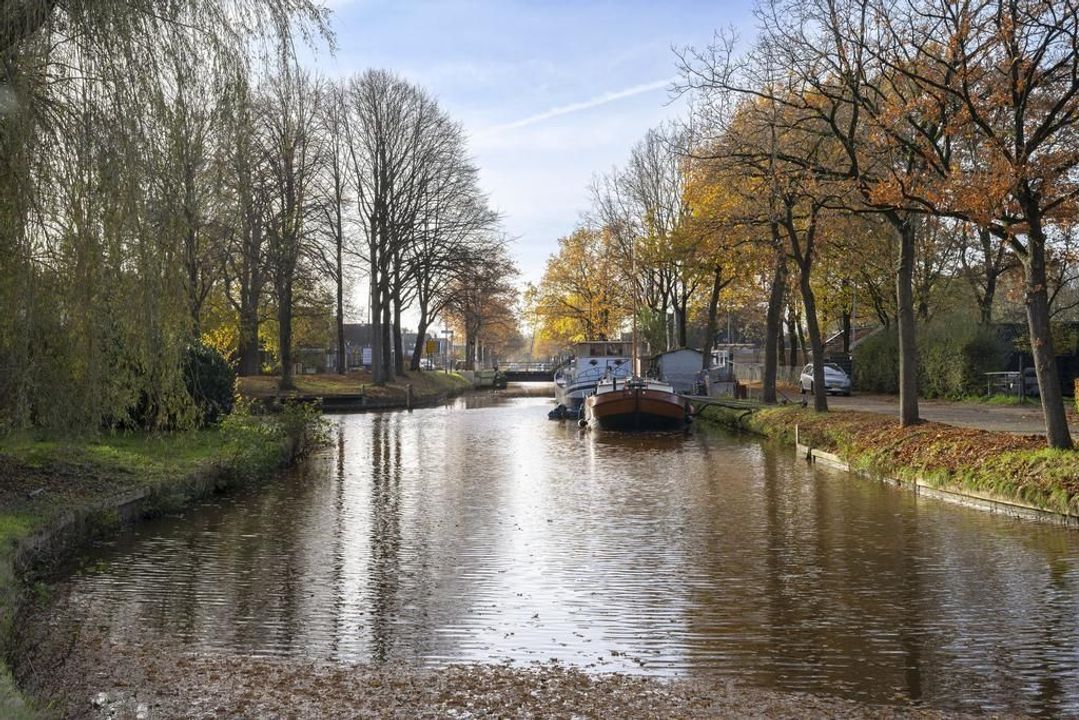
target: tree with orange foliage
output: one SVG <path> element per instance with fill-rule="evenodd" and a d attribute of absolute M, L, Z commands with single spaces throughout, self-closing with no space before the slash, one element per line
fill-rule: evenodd
<path fill-rule="evenodd" d="M 923 182 L 881 187 L 881 198 L 916 200 L 935 213 L 971 221 L 1007 243 L 1024 268 L 1027 323 L 1050 447 L 1069 448 L 1072 442 L 1065 415 L 1050 325 L 1049 276 L 1049 225 L 1074 220 L 1079 206 L 1079 5 L 1074 0 L 953 3 L 946 0 L 918 0 L 905 11 L 886 15 L 892 42 L 878 52 L 886 59 L 889 73 L 915 89 L 910 96 L 886 109 L 894 122 L 891 135 L 914 152 L 927 168 Z M 944 141 L 930 143 L 909 134 L 927 108 L 950 108 Z"/>
<path fill-rule="evenodd" d="M 581 226 L 569 235 L 560 239 L 558 253 L 550 257 L 536 292 L 535 313 L 541 334 L 546 339 L 569 343 L 590 340 L 606 340 L 616 336 L 632 308 L 622 282 L 619 251 L 609 231 Z"/>
<path fill-rule="evenodd" d="M 706 307 L 704 368 L 708 369 L 717 333 L 717 311 L 721 293 L 738 280 L 758 291 L 755 269 L 771 266 L 771 280 L 767 284 L 769 295 L 767 318 L 763 400 L 770 403 L 776 400 L 775 382 L 781 314 L 787 270 L 786 255 L 771 228 L 766 189 L 760 179 L 744 175 L 737 161 L 723 153 L 721 142 L 693 150 L 700 155 L 689 162 L 686 196 L 691 213 L 682 231 L 696 242 L 699 272 L 707 279 L 710 290 Z"/>

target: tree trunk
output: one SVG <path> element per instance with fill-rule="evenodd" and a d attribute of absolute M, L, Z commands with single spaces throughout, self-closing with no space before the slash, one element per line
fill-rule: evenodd
<path fill-rule="evenodd" d="M 395 375 L 404 375 L 404 361 L 403 342 L 401 326 L 401 309 L 399 296 L 395 293 L 393 300 L 393 347 L 394 351 L 393 362 Z"/>
<path fill-rule="evenodd" d="M 917 311 L 916 318 L 924 323 L 927 323 L 929 319 L 929 304 L 923 299 L 918 301 L 917 306 Z"/>
<path fill-rule="evenodd" d="M 371 369 L 372 381 L 376 384 L 382 384 L 386 382 L 383 362 L 382 320 L 382 308 L 378 267 L 376 256 L 377 250 L 371 248 L 370 290 L 371 346 Z"/>
<path fill-rule="evenodd" d="M 465 369 L 469 371 L 474 371 L 476 368 L 475 358 L 476 352 L 476 340 L 473 334 L 469 332 L 466 324 L 465 353 Z"/>
<path fill-rule="evenodd" d="M 799 366 L 798 357 L 798 342 L 799 338 L 796 326 L 795 315 L 793 304 L 788 302 L 787 309 L 787 334 L 789 342 L 789 367 L 795 368 Z"/>
<path fill-rule="evenodd" d="M 1045 252 L 1045 238 L 1041 220 L 1041 213 L 1036 200 L 1024 202 L 1024 210 L 1029 224 L 1028 251 L 1023 260 L 1025 272 L 1025 299 L 1031 350 L 1034 359 L 1049 448 L 1070 449 L 1073 445 L 1067 422 L 1051 333 L 1050 315 L 1046 279 Z"/>
<path fill-rule="evenodd" d="M 258 312 L 257 305 L 251 303 L 245 293 L 241 301 L 242 306 L 239 315 L 239 333 L 238 346 L 239 364 L 238 375 L 243 376 L 254 376 L 260 373 L 258 333 Z"/>
<path fill-rule="evenodd" d="M 917 379 L 918 374 L 913 283 L 916 229 L 911 217 L 901 220 L 895 219 L 900 241 L 900 260 L 896 275 L 899 357 L 900 425 L 906 427 L 920 422 L 919 413 Z"/>
<path fill-rule="evenodd" d="M 665 295 L 665 299 L 662 312 L 665 336 L 664 339 L 665 344 L 664 351 L 672 350 L 674 341 L 673 324 L 673 320 L 670 313 L 667 309 L 676 305 L 672 297 L 673 292 L 668 291 Z"/>
<path fill-rule="evenodd" d="M 426 336 L 428 325 L 427 313 L 425 309 L 421 309 L 421 313 L 419 319 L 417 327 L 417 335 L 410 364 L 410 369 L 417 372 L 420 368 L 420 364 L 425 348 Z"/>
<path fill-rule="evenodd" d="M 381 301 L 382 307 L 382 322 L 381 326 L 382 346 L 383 351 L 381 361 L 383 368 L 384 376 L 387 381 L 393 381 L 396 377 L 394 370 L 392 353 L 394 348 L 392 337 L 393 328 L 392 311 L 390 299 L 384 287 Z"/>
<path fill-rule="evenodd" d="M 785 338 L 786 335 L 783 328 L 783 324 L 782 311 L 780 312 L 779 327 L 779 331 L 777 334 L 777 362 L 781 365 L 787 356 Z"/>
<path fill-rule="evenodd" d="M 678 302 L 677 315 L 677 337 L 678 347 L 687 347 L 687 316 L 688 294 L 683 292 Z"/>
<path fill-rule="evenodd" d="M 713 281 L 707 308 L 707 318 L 705 332 L 702 363 L 702 370 L 708 370 L 711 366 L 711 361 L 718 330 L 718 301 L 722 287 L 722 266 L 717 264 L 713 271 Z"/>
<path fill-rule="evenodd" d="M 852 329 L 852 319 L 850 311 L 844 307 L 841 318 L 843 351 L 845 355 L 849 356 L 851 351 Z"/>
<path fill-rule="evenodd" d="M 343 303 L 344 289 L 343 244 L 343 230 L 341 214 L 341 203 L 339 198 L 336 207 L 336 223 L 337 227 L 336 248 L 336 255 L 335 259 L 337 279 L 336 294 L 336 322 L 337 344 L 337 373 L 343 375 L 347 373 L 347 363 L 344 332 L 344 308 Z"/>
<path fill-rule="evenodd" d="M 994 274 L 989 274 L 986 279 L 986 286 L 985 293 L 979 299 L 979 307 L 980 323 L 983 325 L 991 325 L 993 321 L 993 303 L 996 290 L 997 276 Z"/>
<path fill-rule="evenodd" d="M 294 389 L 291 348 L 292 320 L 292 278 L 288 278 L 280 285 L 278 294 L 279 354 L 281 365 L 281 373 L 280 390 L 285 391 Z"/>
<path fill-rule="evenodd" d="M 979 239 L 983 252 L 983 259 L 985 270 L 985 281 L 984 292 L 976 294 L 979 306 L 980 320 L 983 325 L 988 325 L 992 323 L 993 307 L 998 279 L 1000 274 L 1000 265 L 993 262 L 994 258 L 992 243 L 993 239 L 989 230 L 985 228 L 978 228 Z"/>
<path fill-rule="evenodd" d="M 780 353 L 779 346 L 782 330 L 782 320 L 781 315 L 786 283 L 786 255 L 777 245 L 775 253 L 773 275 L 766 316 L 765 361 L 762 388 L 762 401 L 767 404 L 775 404 L 777 400 L 777 370 Z M 778 229 L 773 224 L 772 233 L 774 242 L 779 240 Z"/>
<path fill-rule="evenodd" d="M 814 398 L 814 409 L 818 412 L 828 411 L 827 394 L 824 378 L 824 344 L 817 316 L 814 294 L 811 283 L 811 272 L 814 260 L 814 250 L 818 207 L 813 208 L 807 228 L 801 233 L 797 230 L 792 210 L 792 205 L 788 205 L 784 224 L 792 253 L 799 270 L 799 283 L 807 327 L 810 338 L 813 367 L 812 389 Z"/>
<path fill-rule="evenodd" d="M 186 276 L 186 287 L 187 303 L 191 324 L 192 338 L 198 338 L 201 333 L 201 310 L 200 279 L 198 259 L 198 237 L 195 231 L 189 228 L 194 221 L 192 212 L 188 209 L 185 213 L 185 218 L 189 226 L 184 235 L 183 247 Z"/>
<path fill-rule="evenodd" d="M 801 264 L 799 281 L 805 313 L 805 318 L 810 341 L 813 366 L 813 383 L 814 409 L 818 412 L 828 412 L 827 391 L 824 378 L 824 349 L 822 336 L 818 322 L 815 304 L 815 298 L 810 281 L 810 274 L 811 264 Z"/>
<path fill-rule="evenodd" d="M 810 359 L 810 351 L 807 345 L 805 334 L 805 330 L 800 313 L 796 312 L 794 317 L 801 357 L 801 363 L 795 365 L 807 363 Z"/>

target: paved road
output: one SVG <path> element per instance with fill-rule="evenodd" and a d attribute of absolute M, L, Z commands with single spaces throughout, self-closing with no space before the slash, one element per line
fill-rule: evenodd
<path fill-rule="evenodd" d="M 997 405 L 972 401 L 922 400 L 918 403 L 922 419 L 965 427 L 1024 434 L 1044 434 L 1045 430 L 1041 407 L 1036 401 L 1020 405 Z M 829 397 L 829 408 L 838 410 L 845 409 L 898 415 L 898 398 L 890 395 L 863 395 L 847 397 Z M 1069 405 L 1068 416 L 1073 435 L 1079 428 L 1079 418 Z"/>

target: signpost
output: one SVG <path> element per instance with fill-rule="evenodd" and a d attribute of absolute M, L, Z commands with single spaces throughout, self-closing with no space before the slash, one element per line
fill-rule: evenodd
<path fill-rule="evenodd" d="M 425 340 L 425 353 L 427 361 L 426 369 L 434 370 L 433 356 L 438 350 L 438 341 L 429 338 Z"/>

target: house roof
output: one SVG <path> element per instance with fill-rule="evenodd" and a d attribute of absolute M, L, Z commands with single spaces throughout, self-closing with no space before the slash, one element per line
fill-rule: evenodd
<path fill-rule="evenodd" d="M 678 353 L 689 352 L 703 356 L 703 351 L 693 348 L 684 347 L 682 348 L 676 348 L 662 352 L 652 356 L 653 360 L 669 355 Z"/>
<path fill-rule="evenodd" d="M 851 330 L 851 350 L 867 338 L 880 330 L 883 326 L 877 325 L 854 327 Z M 828 337 L 824 344 L 826 350 L 831 350 L 842 345 L 842 337 L 843 333 L 839 331 Z"/>

